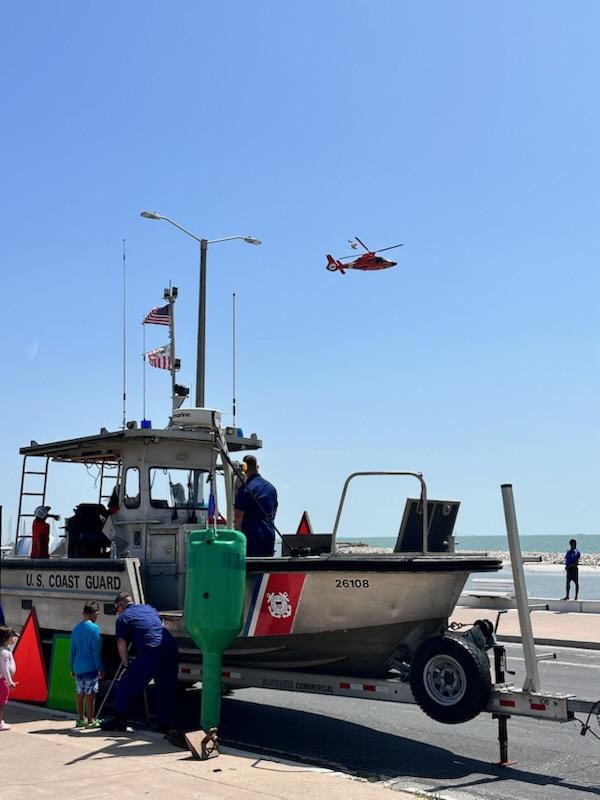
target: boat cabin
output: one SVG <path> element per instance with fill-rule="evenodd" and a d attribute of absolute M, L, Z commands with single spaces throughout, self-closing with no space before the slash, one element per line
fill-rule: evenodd
<path fill-rule="evenodd" d="M 24 457 L 17 531 L 24 526 L 27 533 L 17 533 L 15 555 L 28 555 L 31 526 L 21 525 L 22 520 L 33 517 L 33 506 L 45 505 L 49 462 L 77 463 L 100 470 L 98 504 L 84 503 L 77 506 L 73 515 L 65 520 L 65 533 L 60 546 L 51 553 L 52 559 L 134 558 L 139 560 L 146 599 L 159 609 L 181 608 L 183 604 L 187 555 L 187 536 L 190 531 L 232 520 L 235 479 L 228 454 L 260 449 L 262 443 L 255 434 L 245 438 L 240 429 L 226 429 L 220 433 L 218 412 L 190 408 L 188 417 L 165 429 L 141 428 L 131 422 L 125 430 L 110 432 L 103 428 L 97 435 L 43 444 L 33 442 L 19 451 Z M 43 476 L 43 490 L 28 491 L 28 480 L 34 475 Z M 211 491 L 215 500 L 216 520 L 209 519 L 209 502 Z M 217 473 L 225 496 L 220 504 L 217 495 Z M 36 462 L 36 469 L 31 468 L 32 460 Z"/>

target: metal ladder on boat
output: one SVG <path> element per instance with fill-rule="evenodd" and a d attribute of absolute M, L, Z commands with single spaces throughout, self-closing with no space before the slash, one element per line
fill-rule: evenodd
<path fill-rule="evenodd" d="M 112 496 L 112 493 L 119 482 L 121 470 L 120 462 L 116 463 L 102 462 L 100 467 L 99 496 L 98 503 L 103 504 L 108 508 L 109 502 Z M 117 472 L 107 472 L 113 469 Z"/>
<path fill-rule="evenodd" d="M 22 469 L 17 520 L 15 544 L 15 554 L 19 554 L 19 544 L 21 539 L 32 539 L 31 529 L 28 534 L 21 532 L 21 524 L 25 519 L 34 517 L 34 509 L 28 510 L 25 499 L 29 497 L 38 498 L 34 506 L 45 505 L 48 472 L 49 456 L 38 456 L 24 455 Z M 38 464 L 36 468 L 28 468 L 28 458 L 43 462 L 43 466 Z M 40 490 L 40 476 L 42 476 L 42 485 Z M 38 476 L 33 478 L 28 476 Z"/>

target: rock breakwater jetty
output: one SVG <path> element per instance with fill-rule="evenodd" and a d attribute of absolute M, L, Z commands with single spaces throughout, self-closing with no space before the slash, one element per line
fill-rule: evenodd
<path fill-rule="evenodd" d="M 369 546 L 367 542 L 351 543 L 341 541 L 337 543 L 338 551 L 349 554 L 381 554 L 393 552 L 391 548 L 373 547 Z M 539 563 L 533 562 L 525 566 L 559 565 L 564 566 L 564 553 L 552 553 L 533 551 L 523 551 L 523 556 L 539 558 Z M 600 568 L 600 553 L 593 553 L 589 554 L 583 553 L 580 562 L 580 566 Z M 506 562 L 510 562 L 510 554 L 506 551 L 487 550 L 488 555 L 499 558 Z M 459 550 L 460 553 L 465 553 L 470 551 Z"/>

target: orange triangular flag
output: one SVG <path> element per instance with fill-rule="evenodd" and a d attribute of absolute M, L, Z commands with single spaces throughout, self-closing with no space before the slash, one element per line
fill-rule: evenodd
<path fill-rule="evenodd" d="M 305 535 L 312 534 L 313 530 L 311 525 L 309 516 L 307 511 L 304 511 L 301 518 L 296 534 L 299 535 Z"/>
<path fill-rule="evenodd" d="M 13 653 L 16 666 L 15 681 L 19 683 L 11 692 L 11 699 L 34 702 L 46 702 L 48 695 L 48 681 L 46 668 L 44 660 L 37 617 L 34 607 L 32 608 L 27 618 Z"/>

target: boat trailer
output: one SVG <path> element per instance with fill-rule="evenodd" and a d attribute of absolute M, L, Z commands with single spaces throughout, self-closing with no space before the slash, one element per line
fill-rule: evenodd
<path fill-rule="evenodd" d="M 557 693 L 540 688 L 538 661 L 556 658 L 554 653 L 536 654 L 530 616 L 530 611 L 548 607 L 538 605 L 530 606 L 528 602 L 512 489 L 509 483 L 501 487 L 518 612 L 521 629 L 526 675 L 523 687 L 519 688 L 506 680 L 506 655 L 504 645 L 495 642 L 492 649 L 493 659 L 494 681 L 487 706 L 482 710 L 498 720 L 499 766 L 508 766 L 516 762 L 509 760 L 508 747 L 508 719 L 516 716 L 561 723 L 573 721 L 577 712 L 588 714 L 587 722 L 581 722 L 581 735 L 587 733 L 592 715 L 596 715 L 600 725 L 600 701 L 579 700 L 572 694 Z M 239 667 L 225 668 L 221 672 L 224 689 L 258 688 L 374 700 L 406 704 L 416 704 L 406 674 L 401 672 L 379 679 Z M 195 683 L 202 680 L 202 664 L 187 662 L 183 659 L 180 665 L 179 677 L 182 682 Z M 501 616 L 502 612 L 497 615 L 494 629 L 496 633 Z M 218 748 L 210 754 L 218 754 Z M 459 625 L 450 629 L 456 631 Z"/>

